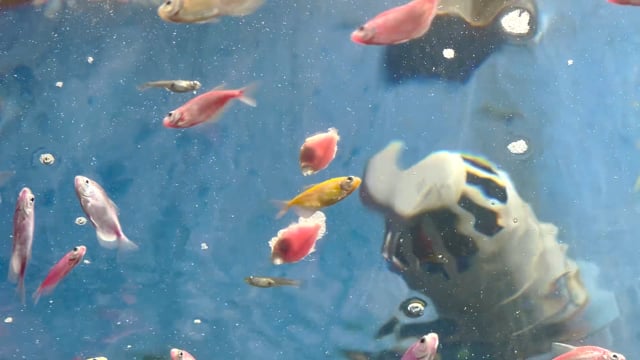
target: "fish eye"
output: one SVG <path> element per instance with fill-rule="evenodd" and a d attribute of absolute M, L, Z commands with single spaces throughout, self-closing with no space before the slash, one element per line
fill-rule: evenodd
<path fill-rule="evenodd" d="M 78 247 L 74 247 L 73 250 L 73 252 L 77 252 L 78 251 Z"/>
<path fill-rule="evenodd" d="M 173 113 L 174 112 L 170 112 L 166 115 L 169 117 L 172 117 Z"/>
<path fill-rule="evenodd" d="M 85 184 L 89 185 L 89 183 L 90 183 L 88 179 L 86 179 L 84 180 Z"/>
<path fill-rule="evenodd" d="M 166 5 L 168 6 L 172 4 L 172 0 L 168 0 L 165 2 L 165 6 Z"/>
<path fill-rule="evenodd" d="M 354 177 L 352 176 L 348 176 L 347 179 L 347 181 L 352 182 L 354 179 Z"/>
<path fill-rule="evenodd" d="M 611 357 L 611 359 L 616 360 L 620 359 L 619 358 L 618 354 L 612 354 Z"/>
<path fill-rule="evenodd" d="M 29 202 L 33 202 L 32 203 L 35 201 L 35 197 L 34 196 L 30 196 L 29 198 Z"/>
<path fill-rule="evenodd" d="M 425 343 L 426 341 L 426 337 L 423 336 L 420 340 L 420 343 Z"/>
<path fill-rule="evenodd" d="M 363 25 L 359 27 L 358 30 L 359 31 L 364 31 L 365 29 L 364 25 Z"/>

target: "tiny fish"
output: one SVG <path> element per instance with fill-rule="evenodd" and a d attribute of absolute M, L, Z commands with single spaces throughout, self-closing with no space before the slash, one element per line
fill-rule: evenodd
<path fill-rule="evenodd" d="M 622 5 L 631 5 L 640 6 L 640 0 L 608 0 L 608 2 L 617 4 Z"/>
<path fill-rule="evenodd" d="M 597 346 L 580 346 L 578 347 L 566 344 L 554 342 L 552 345 L 552 352 L 553 360 L 626 360 L 625 356 Z"/>
<path fill-rule="evenodd" d="M 115 204 L 108 196 L 104 189 L 96 182 L 84 176 L 75 176 L 74 183 L 77 197 L 84 212 L 96 230 L 97 237 L 101 246 L 110 249 L 116 248 L 127 251 L 135 250 L 139 247 L 133 242 L 123 233 L 118 216 L 118 210 Z"/>
<path fill-rule="evenodd" d="M 301 147 L 299 160 L 302 173 L 305 176 L 311 175 L 326 168 L 331 163 L 335 157 L 338 149 L 337 144 L 340 138 L 337 129 L 331 127 L 328 132 L 316 134 L 305 139 L 304 143 Z"/>
<path fill-rule="evenodd" d="M 51 293 L 61 280 L 65 278 L 68 274 L 77 264 L 81 262 L 86 252 L 86 246 L 77 246 L 65 255 L 52 267 L 44 280 L 33 295 L 34 303 L 36 304 L 42 295 Z"/>
<path fill-rule="evenodd" d="M 167 0 L 158 7 L 157 14 L 164 21 L 176 23 L 193 23 L 198 24 L 216 22 L 223 16 L 243 16 L 251 14 L 259 8 L 264 2 L 264 0 Z"/>
<path fill-rule="evenodd" d="M 137 87 L 141 91 L 151 87 L 161 88 L 165 88 L 166 90 L 178 93 L 193 91 L 197 90 L 201 87 L 201 83 L 199 81 L 181 80 L 163 80 L 157 81 L 147 82 Z"/>
<path fill-rule="evenodd" d="M 174 348 L 170 349 L 170 354 L 171 360 L 196 360 L 196 358 L 188 352 L 185 350 Z"/>
<path fill-rule="evenodd" d="M 235 90 L 224 90 L 222 84 L 208 92 L 197 96 L 178 108 L 170 112 L 163 120 L 163 125 L 168 128 L 189 128 L 207 122 L 213 122 L 217 120 L 224 111 L 230 105 L 230 101 L 236 99 L 250 106 L 255 107 L 257 102 L 248 95 L 255 87 L 255 85 L 249 85 L 243 88 Z"/>
<path fill-rule="evenodd" d="M 273 264 L 278 265 L 285 263 L 292 263 L 300 261 L 308 255 L 315 251 L 315 245 L 317 241 L 323 237 L 326 232 L 326 219 L 325 214 L 319 211 L 308 217 L 300 217 L 297 223 L 293 223 L 286 228 L 279 231 L 277 235 L 271 239 L 268 243 L 271 249 L 271 257 Z"/>
<path fill-rule="evenodd" d="M 294 209 L 299 216 L 306 217 L 318 210 L 335 204 L 348 196 L 359 187 L 361 183 L 361 178 L 354 176 L 341 177 L 333 178 L 320 183 L 309 186 L 301 193 L 292 199 L 287 201 L 275 201 L 273 202 L 281 208 L 276 218 L 280 218 L 285 215 L 289 208 L 294 207 Z"/>
<path fill-rule="evenodd" d="M 32 192 L 28 187 L 24 187 L 20 192 L 17 201 L 14 214 L 13 225 L 13 245 L 8 276 L 9 280 L 13 282 L 18 282 L 17 290 L 20 295 L 23 304 L 25 301 L 25 294 L 24 279 L 27 266 L 31 258 L 34 229 L 35 219 L 35 197 Z"/>
<path fill-rule="evenodd" d="M 279 286 L 289 286 L 300 287 L 300 281 L 283 278 L 277 277 L 269 277 L 249 276 L 244 279 L 246 283 L 253 286 L 265 288 L 269 288 Z"/>
<path fill-rule="evenodd" d="M 417 342 L 410 346 L 402 356 L 401 360 L 431 360 L 435 359 L 437 353 L 437 349 L 439 344 L 439 336 L 435 333 L 429 333 L 429 334 L 422 336 Z"/>
<path fill-rule="evenodd" d="M 428 31 L 437 12 L 438 4 L 439 0 L 414 0 L 403 5 L 384 11 L 355 30 L 351 35 L 351 40 L 356 43 L 364 45 L 393 45 L 403 43 L 420 37 Z"/>

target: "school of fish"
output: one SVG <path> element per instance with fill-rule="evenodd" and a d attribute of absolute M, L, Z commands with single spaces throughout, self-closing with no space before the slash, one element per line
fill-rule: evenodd
<path fill-rule="evenodd" d="M 339 203 L 358 189 L 362 181 L 359 177 L 351 175 L 332 178 L 308 186 L 288 201 L 274 201 L 280 208 L 275 219 L 282 218 L 291 207 L 299 217 L 297 221 L 280 229 L 268 243 L 271 250 L 271 260 L 274 265 L 300 262 L 316 250 L 316 244 L 327 234 L 325 209 Z M 354 43 L 365 45 L 397 45 L 422 37 L 428 32 L 437 13 L 439 0 L 413 0 L 402 5 L 391 8 L 375 16 L 353 31 L 350 38 Z M 118 208 L 101 185 L 86 176 L 79 175 L 74 178 L 74 188 L 81 208 L 94 228 L 99 245 L 107 249 L 122 251 L 135 251 L 140 247 L 125 235 L 120 224 Z M 252 95 L 256 88 L 255 83 L 241 88 L 228 90 L 221 85 L 195 97 L 168 113 L 161 122 L 165 128 L 183 129 L 218 121 L 235 99 L 251 107 L 258 106 Z M 170 23 L 201 24 L 218 22 L 225 16 L 239 17 L 251 14 L 264 5 L 264 0 L 166 0 L 157 9 L 158 18 Z M 13 223 L 12 251 L 9 263 L 8 279 L 17 284 L 17 292 L 22 303 L 25 303 L 25 274 L 31 258 L 35 225 L 35 197 L 30 188 L 24 187 L 20 191 L 16 202 Z M 307 137 L 300 148 L 299 164 L 302 176 L 311 176 L 327 168 L 336 157 L 340 137 L 336 128 Z M 52 267 L 32 296 L 35 305 L 43 295 L 50 294 L 71 271 L 81 263 L 87 251 L 87 246 L 78 245 L 66 253 Z M 575 346 L 554 342 L 551 347 L 554 360 L 625 360 L 624 355 L 596 346 Z M 421 337 L 405 351 L 401 360 L 435 360 L 439 344 L 438 333 L 430 333 Z M 198 80 L 155 80 L 137 86 L 140 91 L 150 88 L 162 88 L 175 93 L 195 92 L 203 86 Z M 288 278 L 250 275 L 244 279 L 247 284 L 258 288 L 287 287 L 300 287 L 301 281 Z M 168 353 L 172 360 L 196 360 L 188 351 L 172 347 Z M 606 0 L 619 5 L 640 5 L 640 0 Z M 4 171 L 0 177 L 3 183 L 15 173 Z M 86 360 L 108 360 L 100 355 Z"/>

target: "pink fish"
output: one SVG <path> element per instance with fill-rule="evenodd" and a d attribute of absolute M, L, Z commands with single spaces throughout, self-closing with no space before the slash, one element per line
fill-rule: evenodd
<path fill-rule="evenodd" d="M 552 343 L 552 353 L 554 357 L 553 360 L 626 360 L 625 356 L 597 346 L 582 346 L 576 347 L 571 345 L 560 343 Z"/>
<path fill-rule="evenodd" d="M 608 2 L 623 5 L 631 5 L 640 6 L 640 0 L 608 0 Z"/>
<path fill-rule="evenodd" d="M 217 120 L 224 111 L 230 105 L 230 101 L 236 99 L 250 106 L 255 107 L 257 102 L 248 95 L 255 87 L 255 85 L 249 85 L 243 88 L 235 90 L 224 90 L 222 84 L 210 91 L 195 97 L 176 109 L 170 112 L 163 120 L 163 126 L 170 128 L 189 128 L 207 122 L 213 122 Z"/>
<path fill-rule="evenodd" d="M 42 295 L 51 293 L 61 280 L 66 277 L 69 272 L 82 260 L 86 252 L 86 246 L 77 246 L 61 258 L 50 270 L 44 281 L 40 285 L 33 295 L 34 302 L 36 305 L 41 295 Z"/>
<path fill-rule="evenodd" d="M 35 198 L 32 192 L 29 188 L 25 187 L 20 192 L 17 201 L 14 214 L 13 227 L 13 245 L 8 276 L 9 280 L 13 282 L 18 282 L 17 290 L 20 295 L 23 304 L 25 301 L 25 294 L 24 279 L 26 270 L 28 263 L 31 258 L 33 237 L 35 220 Z"/>
<path fill-rule="evenodd" d="M 110 199 L 104 189 L 96 182 L 84 176 L 76 176 L 74 181 L 76 193 L 84 212 L 91 222 L 96 230 L 97 237 L 101 246 L 110 249 L 116 248 L 127 251 L 135 250 L 139 247 L 123 233 L 118 216 L 118 209 L 114 202 Z"/>
<path fill-rule="evenodd" d="M 303 175 L 306 176 L 311 175 L 326 168 L 335 157 L 338 149 L 337 144 L 340 138 L 337 129 L 331 128 L 325 133 L 319 133 L 305 139 L 305 141 L 300 150 L 300 167 Z"/>
<path fill-rule="evenodd" d="M 184 350 L 178 349 L 173 347 L 170 351 L 171 360 L 197 360 L 191 354 Z"/>
<path fill-rule="evenodd" d="M 354 31 L 351 35 L 351 39 L 353 42 L 365 45 L 391 45 L 403 43 L 422 36 L 428 31 L 436 14 L 439 0 L 414 0 L 406 4 L 390 9 L 381 13 Z"/>
<path fill-rule="evenodd" d="M 277 265 L 288 263 L 298 262 L 314 251 L 317 240 L 323 237 L 326 232 L 326 218 L 323 212 L 318 211 L 309 217 L 300 217 L 297 223 L 293 223 L 286 228 L 279 231 L 276 237 L 274 237 L 268 242 L 271 249 L 271 258 L 273 263 Z"/>
<path fill-rule="evenodd" d="M 439 344 L 439 336 L 435 333 L 430 333 L 423 336 L 415 343 L 408 348 L 400 360 L 431 360 L 435 359 L 437 353 L 437 349 Z"/>

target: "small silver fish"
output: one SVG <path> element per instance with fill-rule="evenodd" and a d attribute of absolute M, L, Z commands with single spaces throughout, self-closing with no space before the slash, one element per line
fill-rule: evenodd
<path fill-rule="evenodd" d="M 178 93 L 188 92 L 198 90 L 201 86 L 201 82 L 194 80 L 163 80 L 157 81 L 147 82 L 137 87 L 141 91 L 151 87 L 160 88 L 165 88 L 166 90 Z"/>
<path fill-rule="evenodd" d="M 32 192 L 28 187 L 24 187 L 19 194 L 15 209 L 13 224 L 13 245 L 8 276 L 9 280 L 13 282 L 18 282 L 18 292 L 21 298 L 23 305 L 25 301 L 25 293 L 24 280 L 26 269 L 31 258 L 35 219 L 35 198 Z"/>
<path fill-rule="evenodd" d="M 244 279 L 247 284 L 258 287 L 267 288 L 279 286 L 289 286 L 300 287 L 300 281 L 283 278 L 275 277 L 269 277 L 249 276 Z"/>
<path fill-rule="evenodd" d="M 87 217 L 95 228 L 98 239 L 101 246 L 110 249 L 118 248 L 121 250 L 134 250 L 139 247 L 127 237 L 123 232 L 118 217 L 118 210 L 116 205 L 108 196 L 104 189 L 96 182 L 84 176 L 76 176 L 74 180 L 75 190 L 81 206 Z"/>

